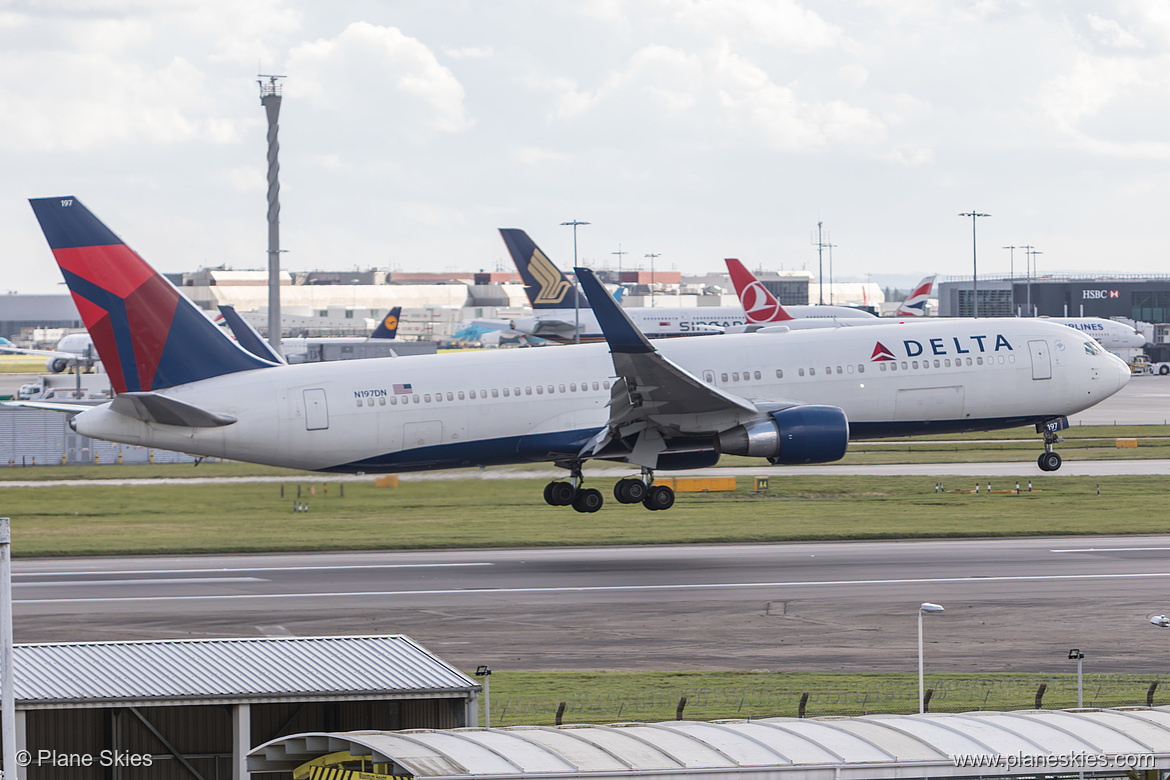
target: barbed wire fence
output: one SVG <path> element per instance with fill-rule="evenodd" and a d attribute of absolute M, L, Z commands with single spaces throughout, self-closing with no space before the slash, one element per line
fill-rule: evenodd
<path fill-rule="evenodd" d="M 676 719 L 707 720 L 738 718 L 853 716 L 880 713 L 900 714 L 918 712 L 918 688 L 916 682 L 898 682 L 851 690 L 828 686 L 785 687 L 779 686 L 704 687 L 548 696 L 491 697 L 492 722 L 494 726 L 648 721 Z M 982 710 L 1059 709 L 1077 707 L 1077 678 L 1039 675 L 981 680 L 926 680 L 929 712 L 962 712 Z M 1170 705 L 1170 675 L 1085 675 L 1082 694 L 1085 708 Z"/>

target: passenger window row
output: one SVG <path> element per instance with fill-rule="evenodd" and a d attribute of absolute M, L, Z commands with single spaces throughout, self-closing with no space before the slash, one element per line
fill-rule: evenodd
<path fill-rule="evenodd" d="M 475 390 L 428 394 L 410 394 L 382 395 L 377 397 L 357 398 L 355 403 L 359 407 L 365 406 L 372 407 L 376 403 L 381 406 L 388 405 L 430 403 L 459 401 L 506 397 L 512 397 L 550 394 L 609 390 L 611 385 L 610 381 L 606 380 L 602 382 L 591 381 L 554 384 L 535 386 L 495 388 L 488 390 Z"/>

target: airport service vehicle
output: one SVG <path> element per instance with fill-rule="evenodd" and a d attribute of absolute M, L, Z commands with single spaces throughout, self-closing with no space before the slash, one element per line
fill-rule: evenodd
<path fill-rule="evenodd" d="M 534 310 L 533 317 L 512 319 L 511 328 L 517 332 L 558 341 L 573 341 L 580 334 L 580 340 L 598 340 L 604 337 L 589 302 L 522 229 L 500 229 L 500 233 L 525 283 L 525 289 Z M 734 331 L 752 323 L 779 322 L 794 318 L 831 317 L 869 320 L 877 319 L 868 312 L 841 306 L 791 306 L 787 310 L 772 308 L 768 312 L 746 305 L 742 307 L 629 307 L 624 309 L 640 331 L 650 338 L 705 335 Z"/>
<path fill-rule="evenodd" d="M 1057 468 L 1061 457 L 1051 449 L 1068 417 L 1115 393 L 1130 378 L 1127 366 L 1077 331 L 1042 320 L 912 322 L 899 328 L 855 327 L 649 342 L 587 268 L 576 271 L 604 330 L 607 343 L 286 366 L 262 359 L 242 349 L 73 197 L 33 199 L 33 208 L 118 395 L 97 407 L 60 403 L 10 402 L 71 413 L 70 428 L 95 438 L 283 467 L 329 472 L 392 472 L 546 461 L 568 469 L 571 479 L 547 484 L 545 501 L 589 513 L 602 507 L 601 491 L 583 486 L 585 462 L 596 459 L 628 463 L 641 474 L 617 482 L 616 500 L 662 510 L 674 503 L 671 488 L 653 482 L 655 470 L 714 464 L 723 453 L 760 458 L 774 464 L 830 462 L 844 456 L 849 439 L 1032 426 L 1046 438 L 1041 468 Z"/>

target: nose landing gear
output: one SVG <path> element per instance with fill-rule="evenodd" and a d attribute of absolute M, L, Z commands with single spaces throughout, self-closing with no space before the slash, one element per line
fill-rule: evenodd
<path fill-rule="evenodd" d="M 1068 428 L 1069 424 L 1066 417 L 1061 417 L 1036 426 L 1038 432 L 1043 432 L 1045 451 L 1037 458 L 1038 466 L 1042 471 L 1051 472 L 1058 470 L 1061 466 L 1062 460 L 1061 456 L 1053 450 L 1053 445 L 1062 441 L 1062 437 L 1058 435 L 1058 431 Z"/>

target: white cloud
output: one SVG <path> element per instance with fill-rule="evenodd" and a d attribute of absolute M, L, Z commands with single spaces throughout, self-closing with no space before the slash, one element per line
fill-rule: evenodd
<path fill-rule="evenodd" d="M 842 31 L 794 0 L 661 0 L 663 6 L 670 12 L 677 23 L 699 33 L 735 40 L 750 40 L 797 50 L 821 49 L 839 45 L 843 38 Z"/>
<path fill-rule="evenodd" d="M 401 101 L 393 120 L 405 127 L 421 124 L 429 129 L 447 133 L 463 132 L 472 125 L 463 108 L 464 89 L 449 69 L 441 66 L 428 46 L 392 27 L 382 27 L 365 22 L 354 22 L 334 39 L 323 39 L 298 45 L 289 54 L 287 68 L 291 79 L 295 77 L 297 94 L 328 110 L 360 111 L 364 102 L 383 103 Z M 384 104 L 377 113 L 385 116 Z"/>
<path fill-rule="evenodd" d="M 492 57 L 494 53 L 491 46 L 451 48 L 444 49 L 444 54 L 453 59 L 483 59 Z"/>
<path fill-rule="evenodd" d="M 1117 48 L 1134 49 L 1143 48 L 1144 44 L 1140 38 L 1131 31 L 1123 28 L 1116 20 L 1108 19 L 1091 13 L 1086 15 L 1087 22 L 1092 30 L 1097 34 L 1100 41 L 1109 46 Z"/>

